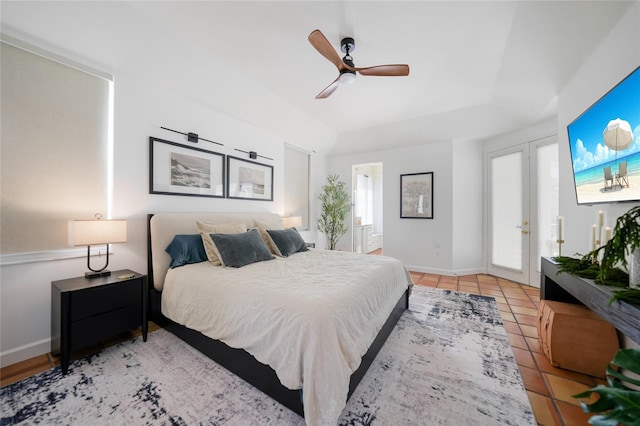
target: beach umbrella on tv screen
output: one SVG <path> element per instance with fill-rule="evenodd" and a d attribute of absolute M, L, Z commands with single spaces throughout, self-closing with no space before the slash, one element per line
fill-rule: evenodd
<path fill-rule="evenodd" d="M 603 133 L 604 141 L 607 147 L 615 151 L 620 151 L 629 147 L 633 140 L 633 135 L 630 124 L 626 121 L 618 118 L 609 122 Z"/>

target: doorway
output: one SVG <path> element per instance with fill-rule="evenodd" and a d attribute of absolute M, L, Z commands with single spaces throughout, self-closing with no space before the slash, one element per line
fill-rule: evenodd
<path fill-rule="evenodd" d="M 353 213 L 352 233 L 353 252 L 382 254 L 383 232 L 383 217 L 382 162 L 352 165 L 352 186 L 353 190 L 352 199 Z"/>
<path fill-rule="evenodd" d="M 558 148 L 555 136 L 539 140 L 494 152 L 488 154 L 488 191 L 489 195 L 488 216 L 488 270 L 489 274 L 536 287 L 540 287 L 540 257 L 557 255 L 556 225 L 559 209 L 559 175 Z"/>

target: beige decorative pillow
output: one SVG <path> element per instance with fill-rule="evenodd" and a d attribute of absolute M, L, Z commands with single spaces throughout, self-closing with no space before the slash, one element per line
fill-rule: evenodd
<path fill-rule="evenodd" d="M 272 231 L 274 230 L 270 228 L 264 230 L 264 234 L 260 230 L 260 235 L 266 235 L 267 240 L 266 244 L 269 249 L 271 253 L 279 257 L 285 257 L 282 253 L 277 245 L 271 236 L 267 231 L 266 233 L 267 230 Z"/>
<path fill-rule="evenodd" d="M 247 231 L 246 225 L 243 223 L 231 223 L 213 224 L 197 221 L 197 226 L 200 233 L 208 260 L 214 265 L 222 265 L 220 255 L 218 250 L 210 236 L 210 234 L 236 234 L 243 233 Z"/>
<path fill-rule="evenodd" d="M 278 256 L 282 256 L 280 251 L 266 231 L 267 230 L 284 230 L 284 223 L 280 220 L 276 220 L 267 222 L 256 220 L 254 220 L 255 225 L 258 229 L 263 240 L 272 253 Z"/>

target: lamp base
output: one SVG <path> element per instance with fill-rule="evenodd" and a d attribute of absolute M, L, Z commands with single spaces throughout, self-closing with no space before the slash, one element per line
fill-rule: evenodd
<path fill-rule="evenodd" d="M 111 275 L 111 271 L 107 270 L 101 270 L 103 271 L 93 272 L 86 272 L 85 274 L 85 278 L 90 279 Z"/>

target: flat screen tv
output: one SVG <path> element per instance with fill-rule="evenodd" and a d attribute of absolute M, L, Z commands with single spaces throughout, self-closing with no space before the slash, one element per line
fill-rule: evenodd
<path fill-rule="evenodd" d="M 590 204 L 640 201 L 640 66 L 630 74 L 567 126 L 576 195 L 578 204 Z"/>

